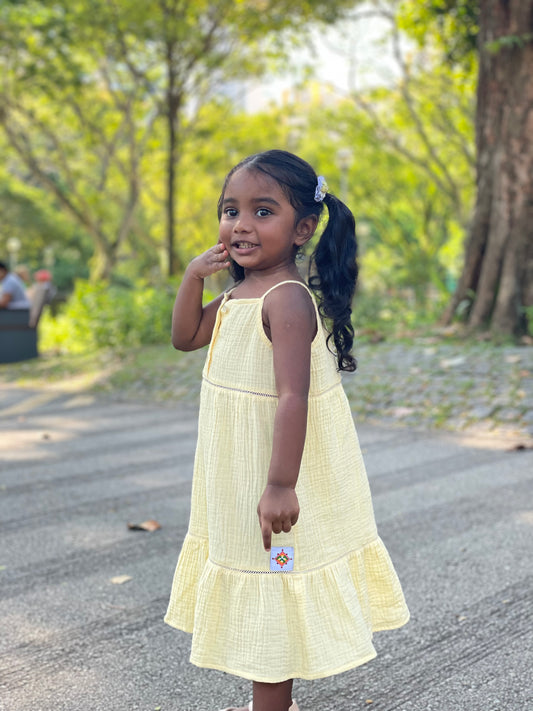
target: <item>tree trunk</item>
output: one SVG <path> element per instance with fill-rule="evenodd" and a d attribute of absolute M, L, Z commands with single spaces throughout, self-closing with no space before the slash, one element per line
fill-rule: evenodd
<path fill-rule="evenodd" d="M 533 304 L 533 141 L 533 0 L 480 0 L 479 65 L 476 123 L 477 163 L 477 197 L 465 254 L 464 267 L 455 293 L 443 318 L 446 323 L 451 320 L 460 303 L 466 300 L 469 304 L 467 324 L 473 329 L 488 328 L 495 334 L 516 335 L 524 332 L 527 326 L 524 308 Z"/>
<path fill-rule="evenodd" d="M 104 248 L 101 243 L 95 243 L 94 251 L 90 261 L 90 281 L 96 283 L 109 281 L 116 263 L 116 254 Z"/>
<path fill-rule="evenodd" d="M 176 41 L 171 39 L 167 41 L 166 53 L 167 75 L 166 109 L 168 140 L 167 171 L 166 220 L 166 244 L 168 276 L 172 276 L 178 271 L 180 266 L 175 247 L 175 231 L 177 212 L 177 191 L 176 178 L 179 162 L 179 121 L 182 97 L 181 89 L 178 85 L 178 78 L 175 65 L 178 48 Z"/>

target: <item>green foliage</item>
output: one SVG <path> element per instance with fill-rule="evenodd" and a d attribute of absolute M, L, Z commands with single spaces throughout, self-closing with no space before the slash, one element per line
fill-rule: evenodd
<path fill-rule="evenodd" d="M 45 312 L 42 323 L 42 336 L 41 345 L 44 350 L 50 349 L 79 353 L 107 347 L 117 347 L 122 348 L 147 344 L 164 343 L 169 341 L 172 308 L 174 299 L 174 290 L 169 287 L 154 288 L 141 281 L 136 282 L 134 289 L 79 280 L 76 284 L 74 293 L 56 319 Z"/>
<path fill-rule="evenodd" d="M 57 316 L 53 316 L 45 309 L 40 325 L 40 343 L 42 350 L 57 351 L 78 354 L 110 347 L 120 351 L 134 346 L 170 343 L 172 309 L 178 284 L 175 280 L 152 287 L 144 280 L 139 279 L 130 286 L 114 285 L 78 280 L 73 293 L 66 304 L 62 306 Z M 208 287 L 204 292 L 204 301 L 208 302 L 215 297 Z"/>
<path fill-rule="evenodd" d="M 58 0 L 52 4 L 32 0 L 0 4 L 0 122 L 12 154 L 14 173 L 30 175 L 39 188 L 48 192 L 93 242 L 92 276 L 108 279 L 119 258 L 134 256 L 141 250 L 146 267 L 165 267 L 165 236 L 160 225 L 170 186 L 170 171 L 177 168 L 186 149 L 190 118 L 213 94 L 213 89 L 232 79 L 255 76 L 282 64 L 293 41 L 301 39 L 307 23 L 335 21 L 352 2 L 346 0 L 324 3 L 319 0 L 228 0 L 140 3 L 133 0 L 91 0 Z M 176 222 L 175 207 L 166 221 Z"/>
<path fill-rule="evenodd" d="M 361 245 L 362 321 L 381 323 L 405 310 L 422 314 L 429 293 L 434 302 L 446 297 L 449 283 L 459 272 L 464 230 L 468 221 L 474 190 L 474 60 L 458 63 L 468 44 L 477 32 L 477 4 L 472 0 L 401 0 L 400 25 L 425 48 L 406 57 L 404 78 L 395 86 L 383 86 L 346 101 L 308 82 L 296 102 L 250 114 L 239 108 L 239 96 L 224 97 L 211 90 L 218 83 L 228 93 L 236 88 L 227 79 L 240 79 L 280 65 L 290 42 L 303 41 L 305 24 L 314 19 L 330 22 L 352 2 L 321 3 L 316 0 L 253 0 L 142 4 L 132 0 L 46 3 L 32 1 L 0 5 L 0 122 L 5 127 L 0 149 L 9 156 L 0 179 L 1 250 L 6 238 L 14 234 L 24 242 L 20 259 L 38 268 L 46 245 L 55 247 L 54 282 L 64 290 L 104 259 L 114 260 L 107 287 L 79 282 L 74 295 L 56 321 L 45 319 L 46 343 L 75 350 L 168 339 L 168 328 L 157 320 L 169 315 L 165 289 L 154 289 L 166 267 L 165 196 L 169 165 L 167 80 L 164 56 L 169 41 L 182 43 L 174 98 L 179 97 L 176 241 L 181 266 L 217 240 L 216 202 L 226 172 L 245 155 L 273 147 L 292 149 L 311 162 L 355 212 Z M 354 158 L 348 169 L 339 167 L 338 152 L 349 147 Z M 213 27 L 213 43 L 205 53 L 200 51 L 207 27 Z M 440 61 L 446 50 L 457 59 L 451 66 Z M 179 75 L 189 58 L 192 63 L 188 72 Z"/>
<path fill-rule="evenodd" d="M 92 252 L 92 248 L 89 237 L 60 210 L 55 202 L 50 200 L 48 196 L 36 187 L 15 178 L 0 169 L 0 254 L 7 259 L 7 240 L 11 237 L 17 237 L 21 244 L 20 259 L 32 272 L 43 267 L 52 267 L 54 284 L 61 293 L 72 290 L 75 277 L 88 277 L 88 268 L 87 264 Z"/>
<path fill-rule="evenodd" d="M 496 40 L 486 43 L 485 47 L 489 53 L 496 54 L 504 49 L 521 49 L 528 43 L 533 42 L 533 33 L 526 33 L 519 35 L 506 35 L 498 37 Z"/>
<path fill-rule="evenodd" d="M 408 106 L 401 88 L 381 89 L 368 92 L 357 106 L 349 99 L 328 110 L 316 105 L 307 111 L 309 125 L 296 150 L 327 177 L 330 188 L 348 203 L 355 214 L 360 247 L 361 279 L 363 290 L 373 293 L 408 289 L 414 296 L 414 310 L 424 307 L 427 294 L 436 293 L 441 301 L 449 296 L 448 284 L 460 271 L 464 232 L 473 198 L 474 184 L 473 75 L 461 70 L 430 66 L 426 72 L 416 71 L 410 80 Z M 351 155 L 350 164 L 342 170 L 338 153 L 347 149 Z"/>
<path fill-rule="evenodd" d="M 355 298 L 352 319 L 355 331 L 356 342 L 365 341 L 376 342 L 390 338 L 412 337 L 415 333 L 419 333 L 430 329 L 438 319 L 445 305 L 444 294 L 431 289 L 425 293 L 423 301 L 417 298 L 416 288 L 410 287 L 392 287 L 386 290 L 379 288 L 369 289 L 363 286 L 357 293 Z"/>
<path fill-rule="evenodd" d="M 405 31 L 421 45 L 432 44 L 437 47 L 447 63 L 464 65 L 471 67 L 476 50 L 479 27 L 480 9 L 478 0 L 401 0 L 398 9 L 398 15 L 401 29 Z"/>

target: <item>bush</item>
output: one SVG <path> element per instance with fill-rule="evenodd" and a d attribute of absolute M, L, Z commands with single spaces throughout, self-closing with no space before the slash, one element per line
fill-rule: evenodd
<path fill-rule="evenodd" d="M 73 294 L 56 318 L 47 313 L 43 316 L 41 335 L 41 347 L 45 350 L 51 349 L 79 353 L 106 347 L 129 347 L 147 344 L 168 343 L 170 338 L 171 317 L 175 291 L 175 287 L 167 284 L 157 288 L 140 281 L 135 284 L 135 288 L 128 288 L 100 283 L 96 284 L 85 281 L 77 281 Z"/>
<path fill-rule="evenodd" d="M 353 316 L 353 322 L 356 333 L 356 338 L 369 336 L 371 338 L 397 336 L 408 331 L 415 331 L 433 326 L 437 321 L 445 306 L 445 301 L 440 293 L 428 291 L 422 304 L 418 302 L 414 288 L 390 289 L 386 292 L 370 289 L 360 288 L 357 293 L 354 301 Z"/>

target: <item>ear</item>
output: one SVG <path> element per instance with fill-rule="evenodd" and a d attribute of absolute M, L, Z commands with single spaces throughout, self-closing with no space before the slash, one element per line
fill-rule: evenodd
<path fill-rule="evenodd" d="M 315 215 L 308 215 L 299 221 L 296 228 L 296 237 L 294 241 L 294 244 L 299 247 L 304 245 L 308 241 L 309 241 L 314 234 L 316 230 L 318 222 L 318 217 Z"/>

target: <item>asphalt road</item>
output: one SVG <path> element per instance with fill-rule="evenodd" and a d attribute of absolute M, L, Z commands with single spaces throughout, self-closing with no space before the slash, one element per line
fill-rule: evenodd
<path fill-rule="evenodd" d="M 189 637 L 162 623 L 174 568 L 187 523 L 197 413 L 192 409 L 103 402 L 82 394 L 45 390 L 36 392 L 3 385 L 0 395 L 0 708 L 9 711 L 212 711 L 249 698 L 249 683 L 218 672 L 199 669 L 188 663 Z M 479 441 L 412 430 L 364 426 L 360 430 L 380 532 L 399 571 L 413 620 L 404 629 L 376 635 L 377 660 L 350 672 L 315 682 L 296 681 L 294 695 L 303 711 L 347 711 L 355 709 L 418 711 L 530 711 L 533 707 L 533 450 L 510 451 L 510 443 L 487 438 Z M 156 518 L 162 529 L 151 533 L 127 530 L 127 522 L 138 523 Z M 130 576 L 126 583 L 111 582 L 118 576 Z"/>

